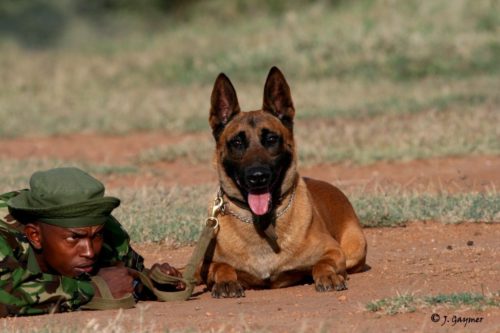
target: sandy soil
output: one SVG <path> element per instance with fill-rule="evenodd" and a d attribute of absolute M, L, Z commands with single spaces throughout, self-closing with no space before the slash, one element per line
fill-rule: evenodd
<path fill-rule="evenodd" d="M 275 332 L 303 332 L 316 331 L 320 328 L 330 332 L 500 332 L 500 308 L 483 311 L 443 308 L 422 308 L 415 312 L 391 316 L 365 311 L 367 302 L 400 294 L 429 295 L 459 292 L 489 293 L 500 291 L 500 224 L 470 224 L 446 225 L 436 222 L 415 222 L 399 228 L 379 228 L 366 230 L 369 246 L 368 262 L 371 270 L 350 276 L 348 290 L 340 292 L 318 293 L 311 284 L 276 290 L 247 291 L 245 299 L 214 299 L 200 286 L 191 301 L 170 303 L 148 302 L 139 303 L 136 309 L 120 311 L 82 312 L 23 318 L 0 319 L 0 327 L 7 329 L 33 329 L 45 326 L 88 328 L 98 332 L 113 329 L 131 332 L 192 328 L 202 331 L 230 331 L 263 330 Z M 500 156 L 471 156 L 464 158 L 452 158 L 392 163 L 383 162 L 368 166 L 320 165 L 302 169 L 302 174 L 331 181 L 347 191 L 359 189 L 369 191 L 403 189 L 424 192 L 489 192 L 500 188 Z M 30 138 L 0 141 L 0 158 L 23 159 L 31 157 L 64 159 L 70 161 L 82 161 L 120 165 L 133 161 L 140 152 L 160 144 L 174 143 L 178 137 L 154 133 L 117 137 L 85 135 L 45 138 Z M 102 181 L 108 186 L 141 186 L 151 184 L 171 185 L 175 184 L 190 185 L 216 182 L 215 175 L 210 165 L 194 165 L 177 162 L 140 165 L 140 171 L 134 174 L 105 176 Z M 157 244 L 134 244 L 135 248 L 145 256 L 147 263 L 166 261 L 178 266 L 184 265 L 189 259 L 192 248 L 171 249 Z M 453 318 L 482 318 L 480 323 L 453 323 Z M 431 320 L 432 313 L 441 317 L 436 323 Z"/>

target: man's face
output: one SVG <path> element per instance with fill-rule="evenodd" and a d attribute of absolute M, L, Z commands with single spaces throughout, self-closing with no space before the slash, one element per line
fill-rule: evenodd
<path fill-rule="evenodd" d="M 57 273 L 64 276 L 72 277 L 76 277 L 84 273 L 91 273 L 94 269 L 94 267 L 103 244 L 103 225 L 97 226 L 77 228 L 65 228 L 42 223 L 35 223 L 26 226 L 26 233 L 31 243 L 36 250 L 38 263 L 42 271 L 46 273 Z"/>

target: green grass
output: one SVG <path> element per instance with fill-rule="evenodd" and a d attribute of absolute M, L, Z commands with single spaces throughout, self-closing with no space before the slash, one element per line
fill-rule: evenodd
<path fill-rule="evenodd" d="M 124 189 L 113 191 L 113 194 L 123 199 L 123 204 L 116 214 L 119 219 L 130 233 L 134 241 L 164 241 L 175 244 L 185 244 L 194 243 L 198 237 L 207 214 L 209 205 L 212 200 L 216 190 L 215 186 L 168 188 L 144 188 L 140 190 L 132 190 Z M 476 222 L 500 222 L 500 194 L 448 194 L 434 195 L 400 194 L 375 194 L 353 195 L 349 197 L 364 227 L 376 227 L 399 226 L 411 221 L 435 220 L 445 223 Z"/>
<path fill-rule="evenodd" d="M 201 186 L 155 187 L 129 188 L 108 188 L 107 194 L 119 197 L 122 201 L 121 207 L 115 211 L 116 215 L 130 233 L 134 241 L 141 242 L 151 241 L 156 242 L 163 241 L 174 244 L 191 244 L 196 241 L 216 190 L 216 183 Z M 500 222 L 500 194 L 494 191 L 487 193 L 468 193 L 450 194 L 445 192 L 436 194 L 407 192 L 401 191 L 367 193 L 356 191 L 352 193 L 347 193 L 364 227 L 382 227 L 403 225 L 407 222 L 433 220 L 445 223 L 476 222 Z M 0 184 L 0 192 L 6 192 L 15 189 L 27 188 L 29 176 L 36 170 L 45 170 L 53 167 L 70 165 L 79 167 L 100 179 L 106 176 L 123 173 L 134 175 L 141 171 L 135 167 L 126 165 L 120 166 L 96 165 L 79 162 L 68 162 L 49 159 L 43 160 L 29 159 L 21 161 L 8 160 L 0 162 L 0 167 L 4 171 Z"/>
<path fill-rule="evenodd" d="M 181 245 L 192 244 L 197 241 L 205 220 L 208 215 L 209 202 L 213 199 L 216 189 L 209 186 L 195 187 L 175 187 L 166 189 L 162 188 L 122 189 L 112 192 L 122 200 L 122 207 L 116 211 L 115 215 L 136 242 L 164 242 L 174 245 Z"/>
<path fill-rule="evenodd" d="M 179 245 L 192 244 L 197 240 L 208 211 L 209 205 L 216 191 L 216 184 L 200 186 L 123 188 L 107 189 L 107 195 L 118 196 L 122 201 L 122 205 L 114 213 L 129 232 L 135 242 L 165 242 Z M 500 194 L 493 191 L 489 193 L 433 194 L 394 191 L 367 193 L 359 192 L 347 193 L 364 227 L 376 227 L 399 226 L 411 221 L 422 221 L 433 220 L 445 223 L 476 222 L 500 222 Z M 29 170 L 46 169 L 57 166 L 68 166 L 67 162 L 52 160 L 27 160 L 18 162 L 4 161 L 0 164 L 5 172 L 0 185 L 0 193 L 28 187 Z M 106 166 L 71 163 L 71 165 L 80 167 L 98 178 L 111 174 L 137 172 L 132 166 Z"/>
<path fill-rule="evenodd" d="M 419 309 L 432 307 L 463 308 L 477 310 L 481 311 L 491 307 L 500 308 L 500 292 L 485 295 L 467 292 L 462 293 L 442 294 L 434 296 L 417 296 L 409 294 L 405 294 L 390 298 L 386 298 L 370 302 L 364 307 L 368 311 L 391 315 L 399 313 L 415 312 Z"/>
<path fill-rule="evenodd" d="M 297 110 L 297 140 L 301 146 L 301 160 L 307 163 L 349 161 L 368 163 L 378 160 L 393 160 L 469 154 L 499 154 L 500 132 L 495 125 L 500 119 L 500 100 L 497 95 L 500 84 L 500 6 L 498 1 L 446 0 L 397 2 L 388 6 L 384 1 L 370 0 L 321 2 L 293 1 L 225 2 L 221 0 L 197 1 L 155 10 L 154 1 L 144 3 L 145 9 L 138 10 L 133 2 L 116 2 L 118 10 L 91 14 L 92 4 L 80 13 L 65 2 L 50 0 L 36 20 L 18 19 L 25 8 L 37 5 L 40 1 L 4 4 L 0 7 L 4 25 L 0 25 L 0 59 L 2 88 L 0 92 L 0 137 L 31 135 L 54 135 L 78 132 L 92 132 L 125 134 L 136 131 L 210 132 L 207 122 L 210 95 L 213 82 L 219 72 L 227 73 L 235 84 L 243 110 L 261 107 L 263 82 L 270 67 L 276 65 L 283 70 L 290 84 Z M 144 158 L 166 160 L 186 158 L 195 163 L 207 161 L 210 157 L 204 150 L 186 141 L 182 147 L 165 148 Z M 42 26 L 53 39 L 37 42 L 26 37 L 36 26 L 26 26 L 26 21 Z M 42 24 L 52 16 L 57 17 L 64 30 Z"/>
<path fill-rule="evenodd" d="M 410 221 L 419 221 L 436 220 L 445 223 L 476 222 L 496 222 L 500 221 L 500 195 L 496 193 L 488 194 L 481 193 L 449 194 L 422 194 L 389 193 L 385 194 L 368 194 L 354 195 L 350 198 L 357 213 L 363 225 L 368 227 L 394 226 L 403 224 Z"/>

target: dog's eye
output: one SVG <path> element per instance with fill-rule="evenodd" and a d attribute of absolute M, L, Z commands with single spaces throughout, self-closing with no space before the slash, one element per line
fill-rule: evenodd
<path fill-rule="evenodd" d="M 244 143 L 242 139 L 238 137 L 236 137 L 231 140 L 230 141 L 229 143 L 232 148 L 238 149 L 242 149 L 244 147 Z"/>
<path fill-rule="evenodd" d="M 265 146 L 272 146 L 278 143 L 280 138 L 278 135 L 274 134 L 269 134 L 264 137 L 264 142 L 263 142 Z"/>

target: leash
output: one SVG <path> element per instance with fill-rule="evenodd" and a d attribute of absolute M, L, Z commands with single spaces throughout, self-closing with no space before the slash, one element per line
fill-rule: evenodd
<path fill-rule="evenodd" d="M 165 274 L 157 266 L 152 270 L 146 270 L 142 272 L 135 271 L 142 284 L 154 294 L 159 301 L 179 301 L 186 300 L 190 298 L 197 283 L 195 276 L 196 271 L 203 259 L 210 243 L 214 237 L 219 227 L 219 221 L 217 216 L 223 212 L 224 202 L 221 195 L 217 193 L 210 216 L 206 218 L 204 227 L 191 257 L 188 263 L 185 267 L 185 271 L 182 277 L 173 276 Z M 111 294 L 107 285 L 99 276 L 95 276 L 91 279 L 100 291 L 101 297 L 93 297 L 91 301 L 83 306 L 82 309 L 95 310 L 101 310 L 123 308 L 131 308 L 135 306 L 135 300 L 133 295 L 129 294 L 119 299 L 114 299 Z M 163 291 L 156 288 L 155 284 L 162 285 L 175 285 L 179 282 L 183 282 L 187 288 L 181 291 Z"/>

